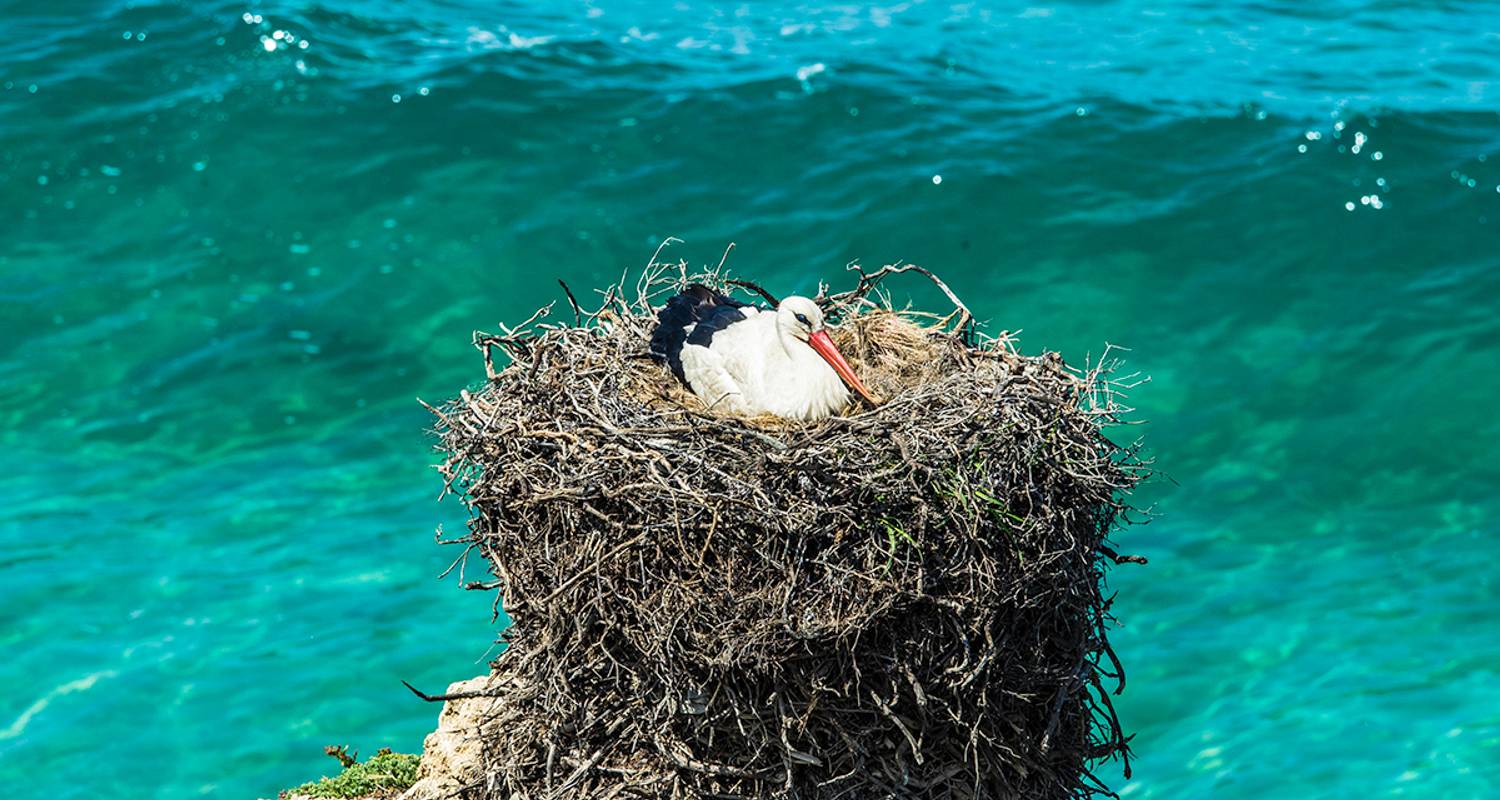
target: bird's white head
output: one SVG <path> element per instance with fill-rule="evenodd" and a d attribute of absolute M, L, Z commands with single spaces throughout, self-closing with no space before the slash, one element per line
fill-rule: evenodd
<path fill-rule="evenodd" d="M 808 342 L 813 334 L 825 329 L 823 313 L 814 301 L 804 296 L 788 296 L 781 301 L 777 308 L 777 327 L 782 336 L 792 338 L 802 342 Z"/>
<path fill-rule="evenodd" d="M 845 383 L 873 405 L 880 403 L 863 384 L 832 341 L 826 329 L 823 313 L 815 302 L 804 296 L 788 296 L 781 301 L 777 307 L 776 327 L 784 341 L 790 340 L 810 347 L 829 364 Z"/>

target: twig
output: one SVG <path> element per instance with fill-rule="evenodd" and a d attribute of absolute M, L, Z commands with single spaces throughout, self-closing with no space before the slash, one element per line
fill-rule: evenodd
<path fill-rule="evenodd" d="M 584 314 L 576 298 L 568 285 L 562 279 L 558 279 L 559 284 L 565 293 L 575 315 L 575 325 L 582 326 L 582 318 Z"/>
<path fill-rule="evenodd" d="M 418 697 L 427 702 L 440 702 L 452 700 L 485 697 L 498 697 L 499 693 L 489 689 L 473 691 L 465 691 L 432 695 L 422 692 L 405 680 L 401 680 L 402 684 Z"/>
<path fill-rule="evenodd" d="M 727 279 L 725 283 L 747 289 L 755 292 L 763 298 L 774 308 L 780 305 L 779 299 L 757 284 L 748 280 L 738 279 Z"/>

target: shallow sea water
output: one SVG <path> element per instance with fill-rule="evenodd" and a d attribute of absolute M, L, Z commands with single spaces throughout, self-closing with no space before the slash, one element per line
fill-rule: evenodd
<path fill-rule="evenodd" d="M 722 5 L 700 2 L 124 2 L 12 3 L 0 61 L 0 783 L 37 797 L 257 797 L 327 771 L 324 743 L 415 750 L 436 716 L 397 683 L 434 687 L 481 672 L 495 631 L 488 598 L 434 578 L 455 554 L 431 544 L 434 526 L 462 524 L 461 510 L 439 504 L 420 398 L 441 399 L 484 374 L 468 336 L 557 298 L 555 279 L 600 286 L 677 235 L 671 255 L 711 265 L 732 240 L 731 266 L 784 294 L 838 278 L 845 263 L 908 260 L 939 270 L 991 325 L 1078 362 L 1114 342 L 1151 381 L 1131 396 L 1163 477 L 1141 491 L 1156 519 L 1119 537 L 1152 565 L 1115 570 L 1118 648 L 1131 676 L 1119 710 L 1135 737 L 1134 780 L 1103 764 L 1107 782 L 1127 798 L 1493 797 L 1500 779 L 1499 427 L 1491 410 L 1500 383 L 1500 5 L 1490 2 L 1060 3 L 989 11 L 972 3 Z"/>

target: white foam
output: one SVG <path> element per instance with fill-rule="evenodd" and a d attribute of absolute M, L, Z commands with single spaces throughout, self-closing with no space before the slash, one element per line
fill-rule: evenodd
<path fill-rule="evenodd" d="M 53 700 L 61 696 L 91 689 L 100 679 L 114 677 L 117 673 L 111 669 L 94 673 L 58 686 L 48 692 L 25 709 L 8 728 L 0 731 L 0 740 L 4 740 L 16 738 L 23 734 L 32 719 L 46 709 Z"/>

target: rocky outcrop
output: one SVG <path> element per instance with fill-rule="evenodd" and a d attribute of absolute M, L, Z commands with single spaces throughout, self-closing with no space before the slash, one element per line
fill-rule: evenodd
<path fill-rule="evenodd" d="M 485 732 L 496 714 L 499 698 L 492 696 L 460 697 L 445 702 L 435 730 L 424 739 L 417 782 L 401 796 L 401 800 L 440 800 L 459 796 L 468 788 L 478 786 L 484 779 L 482 750 Z M 450 684 L 445 695 L 464 695 L 484 691 L 492 684 L 489 675 Z"/>

